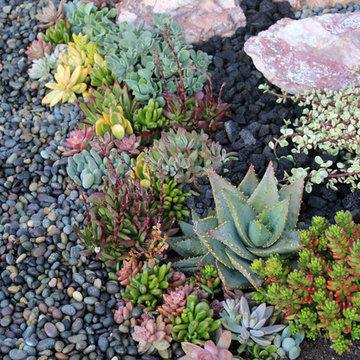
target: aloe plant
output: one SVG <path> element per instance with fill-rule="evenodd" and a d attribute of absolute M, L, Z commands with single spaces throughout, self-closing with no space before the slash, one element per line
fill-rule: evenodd
<path fill-rule="evenodd" d="M 173 238 L 169 244 L 181 255 L 190 258 L 179 261 L 176 266 L 184 269 L 193 270 L 199 265 L 212 264 L 216 265 L 220 277 L 224 284 L 226 289 L 235 288 L 245 288 L 251 285 L 258 289 L 261 282 L 250 268 L 251 262 L 259 257 L 266 258 L 273 254 L 282 254 L 287 257 L 300 248 L 300 236 L 296 228 L 304 183 L 303 177 L 278 191 L 272 163 L 270 163 L 262 180 L 258 181 L 252 165 L 243 180 L 237 188 L 212 171 L 207 172 L 212 186 L 216 207 L 216 215 L 195 221 L 194 226 L 181 222 L 179 222 L 185 236 L 181 238 Z"/>

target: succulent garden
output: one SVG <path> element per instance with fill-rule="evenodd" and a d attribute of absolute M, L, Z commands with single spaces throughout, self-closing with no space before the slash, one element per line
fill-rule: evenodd
<path fill-rule="evenodd" d="M 154 16 L 152 27 L 117 21 L 117 1 L 81 0 L 31 3 L 12 0 L 0 15 L 5 25 L 0 28 L 0 49 L 2 53 L 0 94 L 0 270 L 0 359 L 31 360 L 125 359 L 238 360 L 316 359 L 305 354 L 320 341 L 328 347 L 329 359 L 356 359 L 360 336 L 360 167 L 359 86 L 354 85 L 337 91 L 316 89 L 293 96 L 267 82 L 244 52 L 236 58 L 248 38 L 285 16 L 295 18 L 289 4 L 266 1 L 243 1 L 241 5 L 248 18 L 247 27 L 240 27 L 231 38 L 214 38 L 205 43 L 189 45 L 185 40 L 183 28 L 169 15 Z M 275 15 L 264 20 L 269 11 Z"/>

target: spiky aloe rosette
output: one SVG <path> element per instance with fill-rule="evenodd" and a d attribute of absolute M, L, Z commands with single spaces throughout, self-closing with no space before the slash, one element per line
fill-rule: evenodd
<path fill-rule="evenodd" d="M 216 215 L 195 221 L 193 228 L 189 224 L 179 223 L 186 237 L 172 239 L 170 245 L 182 256 L 190 256 L 190 258 L 177 262 L 176 267 L 192 270 L 199 264 L 203 265 L 211 263 L 217 267 L 220 277 L 226 288 L 243 288 L 251 285 L 257 288 L 262 283 L 250 268 L 251 262 L 259 257 L 267 258 L 272 254 L 282 254 L 287 256 L 301 248 L 299 234 L 295 229 L 300 209 L 304 178 L 300 179 L 278 191 L 272 163 L 270 163 L 262 180 L 258 181 L 253 166 L 251 166 L 244 179 L 237 188 L 229 183 L 212 171 L 207 172 L 212 186 L 216 207 Z"/>
<path fill-rule="evenodd" d="M 273 257 L 265 261 L 261 259 L 257 260 L 253 263 L 252 268 L 264 281 L 266 285 L 253 295 L 256 301 L 265 301 L 275 306 L 277 310 L 283 312 L 290 324 L 292 330 L 297 329 L 305 332 L 306 336 L 315 339 L 321 332 L 333 342 L 332 348 L 340 354 L 349 349 L 351 344 L 350 335 L 352 340 L 360 339 L 360 227 L 352 219 L 351 213 L 340 211 L 335 217 L 335 224 L 331 225 L 325 218 L 315 216 L 309 230 L 301 232 L 301 241 L 305 247 L 299 252 L 298 269 L 291 271 L 287 263 L 277 257 Z M 275 269 L 277 276 L 273 275 Z"/>
<path fill-rule="evenodd" d="M 91 205 L 90 212 L 86 206 L 88 217 L 88 224 L 81 231 L 74 225 L 74 232 L 86 248 L 88 253 L 96 252 L 97 256 L 105 260 L 121 260 L 127 257 L 131 249 L 142 249 L 151 243 L 153 227 L 159 223 L 161 224 L 161 230 L 173 235 L 175 230 L 171 228 L 173 222 L 161 223 L 161 210 L 160 203 L 154 200 L 154 188 L 147 189 L 141 186 L 139 180 L 128 177 L 115 177 L 116 181 L 111 185 L 106 178 L 103 191 L 94 193 L 89 196 L 88 200 Z"/>

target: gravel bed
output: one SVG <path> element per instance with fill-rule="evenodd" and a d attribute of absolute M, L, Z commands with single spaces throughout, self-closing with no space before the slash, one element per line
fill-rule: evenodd
<path fill-rule="evenodd" d="M 118 283 L 108 280 L 108 272 L 104 265 L 93 258 L 80 255 L 81 250 L 72 231 L 73 224 L 81 225 L 85 220 L 83 204 L 76 189 L 66 181 L 66 158 L 61 156 L 61 144 L 81 118 L 78 108 L 72 105 L 59 105 L 51 109 L 40 104 L 46 90 L 39 83 L 30 81 L 27 74 L 29 64 L 24 52 L 40 30 L 34 17 L 45 1 L 0 0 L 0 250 L 0 358 L 4 360 L 69 359 L 118 359 L 131 360 L 139 358 L 135 344 L 131 338 L 118 332 L 113 320 L 113 314 L 120 291 Z M 302 113 L 298 107 L 289 102 L 285 105 L 277 105 L 273 96 L 261 93 L 256 87 L 265 80 L 253 66 L 249 57 L 241 50 L 247 38 L 268 27 L 283 16 L 294 17 L 287 3 L 272 4 L 271 1 L 243 0 L 242 5 L 248 20 L 247 28 L 240 28 L 232 38 L 214 38 L 201 48 L 214 56 L 214 86 L 218 89 L 224 79 L 227 83 L 224 100 L 232 103 L 233 119 L 216 136 L 226 149 L 238 152 L 240 161 L 234 161 L 221 171 L 234 183 L 239 183 L 250 163 L 254 164 L 261 176 L 267 163 L 274 156 L 265 144 L 274 136 L 278 136 L 283 117 L 294 118 Z M 332 215 L 338 208 L 352 209 L 359 222 L 359 194 L 352 194 L 345 188 L 336 193 L 319 186 L 310 196 L 306 194 L 303 206 L 303 220 L 307 221 L 314 214 Z M 199 191 L 203 196 L 188 200 L 202 214 L 212 203 L 211 191 L 206 179 L 202 179 Z M 291 165 L 285 161 L 275 162 L 278 176 Z M 305 157 L 297 160 L 297 166 L 306 164 L 312 159 Z M 143 360 L 156 359 L 144 355 Z"/>

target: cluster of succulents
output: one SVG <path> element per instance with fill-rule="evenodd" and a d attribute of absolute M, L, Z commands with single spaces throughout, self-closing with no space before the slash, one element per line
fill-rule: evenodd
<path fill-rule="evenodd" d="M 270 163 L 260 183 L 257 178 L 253 167 L 251 166 L 243 180 L 237 188 L 212 171 L 207 171 L 214 194 L 216 209 L 216 215 L 195 221 L 193 228 L 188 225 L 185 231 L 185 238 L 181 239 L 175 238 L 171 240 L 171 246 L 182 255 L 190 258 L 179 261 L 176 266 L 193 269 L 198 263 L 203 265 L 208 264 L 216 265 L 220 277 L 226 288 L 242 288 L 252 286 L 259 289 L 261 282 L 251 269 L 251 262 L 259 257 L 266 258 L 273 254 L 279 254 L 290 255 L 301 248 L 300 235 L 296 228 L 301 202 L 304 178 L 299 179 L 290 185 L 282 188 L 278 191 L 272 163 Z"/>
<path fill-rule="evenodd" d="M 67 51 L 67 45 L 59 45 L 55 46 L 50 54 L 45 51 L 44 56 L 38 59 L 34 59 L 28 73 L 29 73 L 30 78 L 38 80 L 41 82 L 52 81 L 54 80 L 53 72 L 57 69 L 57 64 L 61 59 L 62 54 Z M 31 52 L 30 56 L 34 58 L 36 55 L 29 49 Z"/>
<path fill-rule="evenodd" d="M 353 222 L 350 212 L 339 211 L 335 217 L 335 225 L 330 225 L 329 221 L 321 217 L 314 217 L 311 228 L 301 232 L 301 241 L 304 247 L 299 253 L 298 269 L 292 270 L 286 261 L 274 256 L 266 261 L 259 259 L 253 262 L 252 269 L 264 282 L 264 287 L 254 294 L 254 298 L 258 301 L 265 301 L 275 306 L 276 309 L 284 313 L 289 321 L 292 330 L 305 332 L 306 336 L 315 339 L 320 333 L 324 333 L 333 343 L 332 348 L 340 354 L 349 349 L 351 343 L 350 334 L 353 340 L 360 338 L 360 301 L 359 282 L 360 266 L 358 260 L 360 256 L 360 226 Z"/>
<path fill-rule="evenodd" d="M 202 132 L 200 134 L 195 131 L 189 132 L 182 128 L 176 130 L 172 129 L 163 132 L 159 140 L 155 140 L 152 146 L 148 149 L 146 158 L 157 170 L 162 175 L 173 178 L 180 184 L 192 183 L 196 183 L 196 178 L 205 174 L 205 170 L 212 169 L 216 170 L 228 161 L 234 158 L 232 153 L 227 154 L 225 150 L 221 148 L 220 144 L 213 142 L 208 135 Z"/>
<path fill-rule="evenodd" d="M 109 9 L 105 7 L 100 10 L 97 7 L 93 2 L 84 3 L 76 0 L 71 2 L 67 2 L 64 6 L 65 15 L 71 25 L 72 32 L 76 34 L 82 32 L 90 37 L 91 42 L 101 45 L 104 37 L 115 28 L 117 28 L 113 20 L 116 16 L 116 8 Z"/>
<path fill-rule="evenodd" d="M 102 85 L 101 88 L 96 89 L 92 89 L 88 103 L 79 103 L 80 108 L 86 117 L 84 124 L 94 125 L 103 112 L 108 113 L 111 108 L 116 108 L 120 106 L 123 110 L 123 113 L 126 119 L 133 123 L 133 117 L 135 112 L 139 106 L 138 101 L 133 98 L 126 84 L 122 87 L 119 82 L 116 80 L 112 86 L 106 85 Z"/>
<path fill-rule="evenodd" d="M 182 76 L 185 90 L 188 95 L 201 90 L 206 79 L 204 75 L 187 65 L 192 65 L 206 72 L 211 57 L 201 51 L 195 52 L 191 46 L 185 44 L 181 27 L 165 15 L 154 18 L 153 29 L 146 30 L 143 24 L 137 27 L 126 22 L 120 23 L 115 32 L 111 30 L 105 37 L 103 44 L 109 68 L 113 71 L 119 81 L 124 81 L 133 92 L 136 99 L 143 103 L 153 98 L 158 100 L 161 106 L 165 105 L 164 99 L 160 95 L 165 91 L 163 83 L 163 75 L 168 91 L 174 93 L 176 92 L 176 81 Z M 181 70 L 180 75 L 173 53 L 165 39 L 169 40 L 173 47 L 177 49 L 179 66 Z M 156 55 L 161 71 L 161 73 L 154 59 Z"/>
<path fill-rule="evenodd" d="M 88 224 L 81 230 L 74 226 L 74 231 L 79 240 L 85 246 L 87 254 L 95 252 L 99 258 L 109 262 L 119 261 L 127 257 L 130 251 L 136 249 L 143 249 L 152 244 L 153 225 L 161 224 L 161 230 L 166 232 L 170 235 L 176 231 L 172 226 L 173 222 L 163 223 L 159 215 L 160 203 L 154 199 L 153 189 L 147 189 L 140 185 L 139 180 L 128 177 L 115 177 L 114 182 L 110 183 L 108 179 L 104 177 L 104 185 L 103 190 L 92 194 L 88 197 L 88 201 L 92 205 L 90 210 L 87 210 L 88 216 Z M 115 169 L 109 161 L 110 168 L 114 173 Z M 97 227 L 96 231 L 93 230 Z"/>

